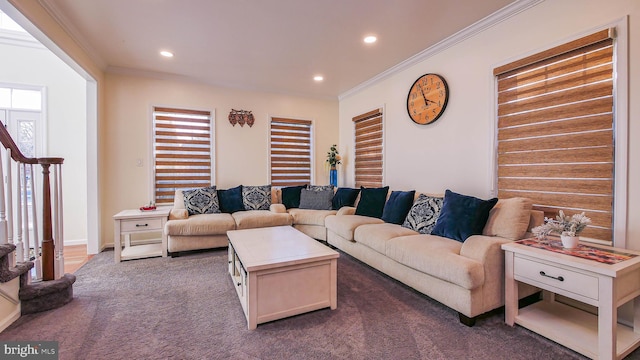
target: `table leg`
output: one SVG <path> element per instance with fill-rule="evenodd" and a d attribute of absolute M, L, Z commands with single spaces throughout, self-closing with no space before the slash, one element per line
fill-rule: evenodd
<path fill-rule="evenodd" d="M 505 251 L 505 323 L 510 326 L 515 325 L 515 320 L 518 310 L 518 286 L 516 281 L 514 278 L 514 253 L 509 251 Z"/>
<path fill-rule="evenodd" d="M 114 223 L 115 224 L 114 229 L 114 252 L 115 262 L 118 263 L 121 261 L 121 227 L 120 220 L 115 220 Z"/>
<path fill-rule="evenodd" d="M 615 283 L 613 278 L 606 276 L 599 277 L 599 295 L 598 318 L 598 359 L 616 359 L 617 355 L 617 348 L 616 344 L 617 338 L 617 308 L 613 299 L 615 293 Z"/>

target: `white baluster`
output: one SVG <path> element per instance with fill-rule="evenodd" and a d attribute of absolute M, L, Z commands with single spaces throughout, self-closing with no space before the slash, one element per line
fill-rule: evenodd
<path fill-rule="evenodd" d="M 54 198 L 53 202 L 54 214 L 53 224 L 55 225 L 54 239 L 55 253 L 55 274 L 56 280 L 64 275 L 64 244 L 63 223 L 62 180 L 62 164 L 54 164 Z"/>
<path fill-rule="evenodd" d="M 34 250 L 36 258 L 34 262 L 35 274 L 37 279 L 41 279 L 42 277 L 41 240 L 39 236 L 38 228 L 37 213 L 37 206 L 36 186 L 35 179 L 36 173 L 34 168 L 34 164 L 30 164 L 31 178 L 31 195 L 32 208 L 33 230 L 33 236 Z"/>
<path fill-rule="evenodd" d="M 23 186 L 21 189 L 22 195 L 23 223 L 24 243 L 25 253 L 25 261 L 31 261 L 31 249 L 29 229 L 29 218 L 27 188 L 28 190 L 27 173 L 27 164 L 22 164 L 22 180 Z"/>
<path fill-rule="evenodd" d="M 25 252 L 24 245 L 22 239 L 22 200 L 21 196 L 22 192 L 21 171 L 21 164 L 17 162 L 16 165 L 16 173 L 18 196 L 16 204 L 16 238 L 15 242 L 16 248 L 16 258 L 18 262 L 25 262 Z"/>
<path fill-rule="evenodd" d="M 5 195 L 6 195 L 7 219 L 7 237 L 8 243 L 14 244 L 14 239 L 13 232 L 14 234 L 13 211 L 13 187 L 12 168 L 12 164 L 11 149 L 7 149 L 6 152 L 7 155 L 6 180 L 7 185 L 6 186 L 7 191 Z M 11 267 L 15 267 L 16 257 L 14 256 L 10 257 L 9 266 Z"/>
<path fill-rule="evenodd" d="M 6 151 L 0 151 L 0 179 L 2 179 L 3 185 L 0 191 L 0 244 L 4 244 L 8 243 L 8 239 L 6 213 L 5 197 L 6 183 L 4 177 L 4 172 L 3 168 L 5 163 L 3 153 Z"/>

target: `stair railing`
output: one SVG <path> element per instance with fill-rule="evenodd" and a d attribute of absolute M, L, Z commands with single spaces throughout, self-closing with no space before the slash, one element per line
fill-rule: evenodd
<path fill-rule="evenodd" d="M 64 246 L 62 199 L 62 177 L 61 172 L 64 159 L 48 157 L 44 158 L 29 158 L 24 156 L 4 126 L 0 124 L 0 142 L 3 146 L 0 150 L 0 179 L 3 179 L 3 186 L 0 186 L 0 244 L 11 243 L 16 246 L 15 259 L 11 259 L 13 265 L 17 262 L 34 261 L 35 268 L 32 280 L 53 280 L 58 279 L 64 275 Z M 36 195 L 36 183 L 42 183 L 42 216 L 38 219 Z M 38 164 L 42 167 L 42 173 L 37 182 L 34 169 Z M 53 204 L 51 193 L 50 174 L 53 170 Z M 38 224 L 42 224 L 42 239 L 38 230 Z"/>

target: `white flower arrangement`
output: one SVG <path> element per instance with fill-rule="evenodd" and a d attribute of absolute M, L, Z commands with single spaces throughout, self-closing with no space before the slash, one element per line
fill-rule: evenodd
<path fill-rule="evenodd" d="M 577 236 L 591 223 L 591 219 L 586 216 L 584 212 L 570 216 L 564 214 L 564 213 L 561 209 L 556 219 L 546 218 L 545 217 L 544 224 L 533 228 L 531 231 L 538 239 L 545 239 L 547 235 L 554 233 L 567 236 Z"/>

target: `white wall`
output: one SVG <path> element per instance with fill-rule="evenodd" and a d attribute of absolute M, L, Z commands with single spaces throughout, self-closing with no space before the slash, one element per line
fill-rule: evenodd
<path fill-rule="evenodd" d="M 66 242 L 87 242 L 87 219 L 86 134 L 86 107 L 85 80 L 51 52 L 43 48 L 24 47 L 0 44 L 0 82 L 44 86 L 46 90 L 47 111 L 43 114 L 47 121 L 47 132 L 45 142 L 47 147 L 44 151 L 44 156 L 64 158 L 63 172 L 64 218 L 64 230 Z M 42 187 L 37 187 L 37 196 L 42 196 Z"/>
<path fill-rule="evenodd" d="M 271 116 L 299 118 L 313 120 L 315 161 L 314 168 L 316 184 L 328 184 L 328 174 L 324 170 L 325 155 L 332 143 L 337 143 L 338 100 L 322 100 L 276 94 L 229 89 L 181 81 L 155 79 L 129 75 L 107 73 L 105 91 L 106 114 L 100 135 L 103 148 L 102 155 L 105 164 L 98 171 L 104 187 L 102 207 L 102 233 L 103 245 L 113 243 L 113 215 L 124 209 L 136 208 L 149 202 L 152 190 L 151 113 L 152 106 L 164 106 L 215 111 L 215 184 L 220 188 L 227 188 L 239 185 L 262 185 L 270 183 L 269 170 L 269 122 Z M 251 110 L 255 118 L 254 126 L 232 126 L 227 119 L 231 108 Z M 143 167 L 136 166 L 137 159 L 143 159 Z"/>
<path fill-rule="evenodd" d="M 629 118 L 628 217 L 626 235 L 628 248 L 640 249 L 640 163 L 638 159 L 640 148 L 640 130 L 636 124 L 640 115 L 640 97 L 640 40 L 640 0 L 547 0 L 443 51 L 415 65 L 342 99 L 339 104 L 340 128 L 340 149 L 350 157 L 353 146 L 353 132 L 352 117 L 381 105 L 385 106 L 385 183 L 394 189 L 415 189 L 426 192 L 440 193 L 447 189 L 484 198 L 492 195 L 495 120 L 493 115 L 494 97 L 494 82 L 492 71 L 494 67 L 537 50 L 542 50 L 601 26 L 629 15 L 629 40 L 630 85 Z M 431 125 L 415 125 L 406 114 L 406 96 L 414 80 L 425 73 L 437 73 L 444 76 L 450 86 L 450 99 L 446 110 L 442 117 Z M 353 185 L 353 169 L 349 168 L 346 177 L 347 184 Z"/>

